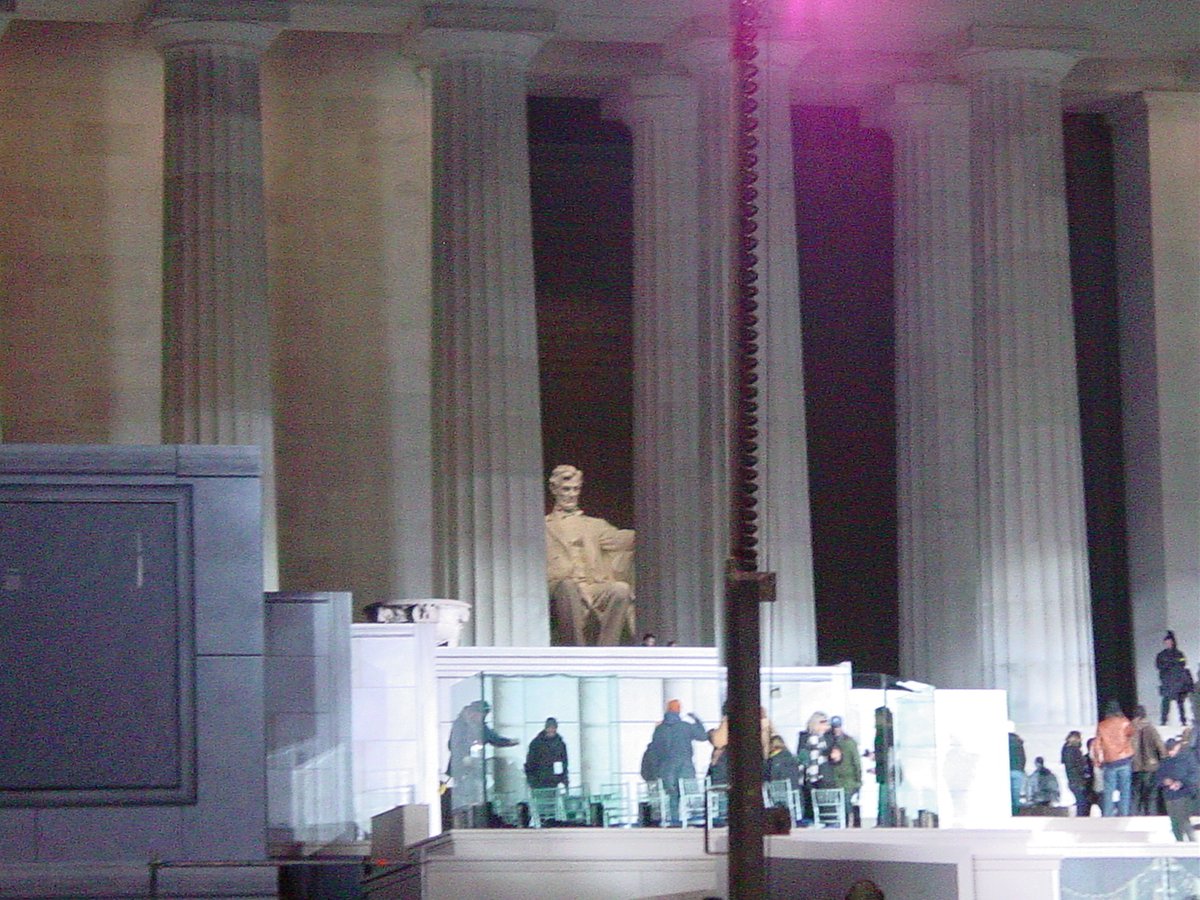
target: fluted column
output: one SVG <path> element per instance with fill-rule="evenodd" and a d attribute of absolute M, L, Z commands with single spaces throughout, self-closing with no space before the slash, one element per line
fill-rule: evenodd
<path fill-rule="evenodd" d="M 902 676 L 948 688 L 982 687 L 980 668 L 975 430 L 969 146 L 969 105 L 965 87 L 945 84 L 903 84 L 897 87 L 887 121 L 894 140 L 896 356 L 900 634 Z"/>
<path fill-rule="evenodd" d="M 621 767 L 618 743 L 618 730 L 612 726 L 617 717 L 614 708 L 615 682 L 611 676 L 584 676 L 579 679 L 578 707 L 579 711 L 579 760 L 569 759 L 570 786 L 584 785 L 596 792 L 603 786 L 617 782 L 616 775 Z"/>
<path fill-rule="evenodd" d="M 443 595 L 471 602 L 475 610 L 465 639 L 478 645 L 544 646 L 549 644 L 549 618 L 543 517 L 546 489 L 543 477 L 526 108 L 526 71 L 551 24 L 523 11 L 429 8 L 413 48 L 430 66 L 433 87 L 434 347 L 435 572 Z"/>
<path fill-rule="evenodd" d="M 153 4 L 144 23 L 147 34 L 164 55 L 165 66 L 164 203 L 164 305 L 163 438 L 166 443 L 256 445 L 263 451 L 264 585 L 268 591 L 278 587 L 273 436 L 259 81 L 261 55 L 287 21 L 286 2 L 227 2 L 211 7 L 211 17 L 200 3 L 162 0 Z"/>
<path fill-rule="evenodd" d="M 1060 83 L 1076 56 L 1053 50 L 979 49 L 960 60 L 970 85 L 973 234 L 977 341 L 981 581 L 983 671 L 990 686 L 1008 689 L 1011 718 L 1026 725 L 1091 722 L 1095 715 L 1093 656 L 1065 195 Z"/>
<path fill-rule="evenodd" d="M 1200 650 L 1200 559 L 1193 549 L 1200 544 L 1200 363 L 1200 201 L 1200 94 L 1149 91 L 1109 111 L 1108 120 L 1113 128 L 1118 274 L 1121 310 L 1121 367 L 1126 509 L 1131 606 L 1139 700 L 1152 710 L 1157 696 L 1157 671 L 1148 663 L 1169 627 L 1178 633 L 1181 647 L 1192 659 Z"/>
<path fill-rule="evenodd" d="M 812 665 L 817 659 L 811 527 L 796 225 L 795 181 L 789 84 L 792 70 L 808 51 L 809 43 L 766 33 L 760 43 L 758 228 L 759 370 L 760 463 L 759 468 L 759 569 L 777 573 L 777 600 L 763 606 L 763 660 L 778 665 Z"/>
<path fill-rule="evenodd" d="M 495 711 L 494 728 L 499 734 L 520 739 L 522 745 L 511 748 L 498 748 L 493 751 L 492 776 L 489 785 L 485 777 L 486 792 L 485 799 L 490 800 L 503 795 L 525 795 L 525 779 L 521 764 L 524 758 L 526 741 L 523 733 L 529 718 L 523 679 L 518 676 L 497 676 L 492 679 Z"/>
<path fill-rule="evenodd" d="M 728 22 L 723 19 L 713 23 L 701 22 L 679 36 L 674 53 L 692 74 L 699 99 L 698 150 L 699 241 L 698 246 L 698 398 L 699 460 L 694 484 L 701 501 L 697 529 L 704 564 L 700 570 L 693 633 L 685 631 L 678 636 L 681 643 L 721 646 L 725 562 L 730 552 L 730 367 L 732 350 L 730 336 L 734 258 L 734 94 L 735 76 Z"/>
<path fill-rule="evenodd" d="M 0 37 L 2 37 L 6 31 L 10 22 L 14 17 L 15 6 L 16 0 L 0 0 Z M 3 401 L 4 397 L 4 392 L 0 389 L 0 442 L 3 442 L 5 413 Z M 4 324 L 0 321 L 0 325 Z"/>
<path fill-rule="evenodd" d="M 686 644 L 700 643 L 701 572 L 707 568 L 704 543 L 695 525 L 701 521 L 701 497 L 689 481 L 700 468 L 699 359 L 699 315 L 698 98 L 688 78 L 668 76 L 636 79 L 609 102 L 609 109 L 628 124 L 633 138 L 634 331 L 634 504 L 637 534 L 636 563 L 639 627 Z"/>

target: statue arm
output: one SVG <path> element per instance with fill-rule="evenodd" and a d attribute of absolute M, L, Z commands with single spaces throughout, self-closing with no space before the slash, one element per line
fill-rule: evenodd
<path fill-rule="evenodd" d="M 634 585 L 634 566 L 633 559 L 634 553 L 635 531 L 631 529 L 618 529 L 604 521 L 604 526 L 598 541 L 602 555 L 613 580 Z"/>
<path fill-rule="evenodd" d="M 599 539 L 602 549 L 608 552 L 620 552 L 625 551 L 632 552 L 634 548 L 635 536 L 636 532 L 632 529 L 618 529 L 605 522 L 606 527 Z"/>

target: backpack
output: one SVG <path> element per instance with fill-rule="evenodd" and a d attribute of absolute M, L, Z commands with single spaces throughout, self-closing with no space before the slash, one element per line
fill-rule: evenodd
<path fill-rule="evenodd" d="M 640 768 L 640 774 L 644 781 L 649 782 L 656 780 L 659 776 L 659 768 L 658 749 L 652 740 L 647 746 L 642 756 Z"/>

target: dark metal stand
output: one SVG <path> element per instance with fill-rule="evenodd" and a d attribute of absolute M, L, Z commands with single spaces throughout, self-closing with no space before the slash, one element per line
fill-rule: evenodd
<path fill-rule="evenodd" d="M 758 455 L 757 350 L 757 191 L 757 67 L 755 63 L 760 0 L 732 0 L 734 58 L 737 64 L 736 127 L 738 230 L 737 302 L 733 317 L 734 375 L 731 498 L 731 544 L 726 583 L 724 659 L 727 675 L 728 748 L 730 776 L 728 850 L 729 900 L 761 900 L 766 897 L 766 877 L 763 842 L 765 815 L 762 796 L 763 759 L 760 732 L 760 603 L 775 599 L 775 574 L 758 572 L 756 491 Z"/>
<path fill-rule="evenodd" d="M 729 900 L 762 900 L 766 895 L 763 841 L 765 817 L 762 794 L 763 758 L 760 734 L 760 602 L 774 600 L 775 574 L 732 570 L 727 574 L 725 652 L 729 738 L 727 749 L 730 771 L 728 850 Z"/>

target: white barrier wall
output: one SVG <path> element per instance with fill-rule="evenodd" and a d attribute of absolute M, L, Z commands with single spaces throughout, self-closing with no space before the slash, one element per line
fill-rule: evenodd
<path fill-rule="evenodd" d="M 435 672 L 436 624 L 355 624 L 351 626 L 351 687 L 353 743 L 354 816 L 361 835 L 369 833 L 371 817 L 400 805 L 420 803 L 429 805 L 431 834 L 441 831 L 440 805 L 438 801 L 438 693 Z"/>
<path fill-rule="evenodd" d="M 940 827 L 967 828 L 991 827 L 1011 816 L 1007 728 L 1007 692 L 998 690 L 936 690 L 934 694 L 936 718 L 936 741 L 939 775 L 936 788 Z M 1063 781 L 1063 803 L 1068 803 L 1070 796 Z"/>
<path fill-rule="evenodd" d="M 265 678 L 266 682 L 268 839 L 276 853 L 291 845 L 312 849 L 355 838 L 351 757 L 352 740 L 350 638 L 352 595 L 348 592 L 270 592 L 265 595 Z"/>

